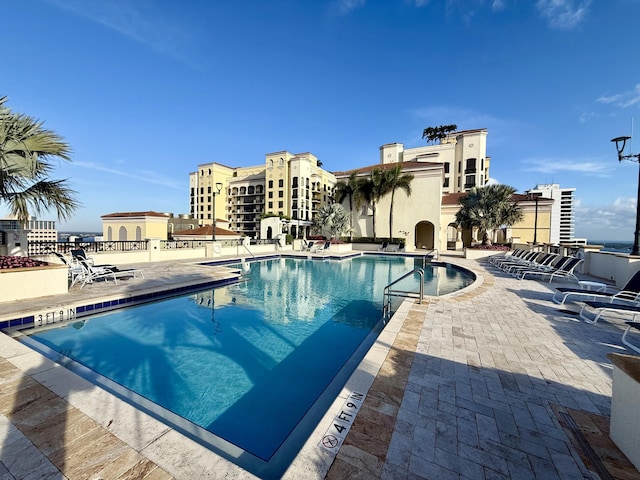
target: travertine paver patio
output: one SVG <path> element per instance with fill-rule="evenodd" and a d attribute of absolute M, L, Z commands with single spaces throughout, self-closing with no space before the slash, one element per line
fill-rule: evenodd
<path fill-rule="evenodd" d="M 426 305 L 413 307 L 400 333 L 328 475 L 329 479 L 353 478 L 414 479 L 568 479 L 597 478 L 594 467 L 575 444 L 574 434 L 564 428 L 562 412 L 569 412 L 599 455 L 613 478 L 640 478 L 638 472 L 617 450 L 606 435 L 611 397 L 611 365 L 605 354 L 612 352 L 626 353 L 620 342 L 622 327 L 614 322 L 592 325 L 584 323 L 572 312 L 560 310 L 550 299 L 552 290 L 548 284 L 535 281 L 520 281 L 480 263 L 457 259 L 455 263 L 467 265 L 480 273 L 484 279 L 482 286 L 466 294 L 446 299 L 433 299 Z"/>
<path fill-rule="evenodd" d="M 451 260 L 479 272 L 482 285 L 466 293 L 411 306 L 355 421 L 327 475 L 329 479 L 392 479 L 597 478 L 582 451 L 575 446 L 560 413 L 566 410 L 593 434 L 605 429 L 611 401 L 611 365 L 605 354 L 624 351 L 620 344 L 621 325 L 612 323 L 584 324 L 573 314 L 561 311 L 550 300 L 550 286 L 536 281 L 519 281 L 476 262 L 457 258 Z M 2 341 L 0 365 L 0 478 L 204 478 L 248 478 L 252 476 L 191 441 L 87 383 L 62 384 L 56 364 L 36 364 L 35 356 L 22 351 L 8 339 Z M 192 268 L 174 265 L 148 277 L 158 285 L 171 283 L 171 269 L 187 280 Z M 639 478 L 638 472 L 623 460 L 606 464 L 614 478 Z M 611 446 L 594 435 L 593 448 L 604 457 Z M 306 469 L 289 473 L 288 478 L 318 478 Z M 91 288 L 81 295 L 104 295 L 104 291 Z M 132 282 L 121 287 L 133 291 L 137 286 Z M 80 403 L 85 413 L 72 406 Z"/>

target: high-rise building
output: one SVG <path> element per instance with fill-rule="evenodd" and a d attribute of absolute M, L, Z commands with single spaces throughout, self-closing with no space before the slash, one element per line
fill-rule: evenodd
<path fill-rule="evenodd" d="M 534 188 L 525 192 L 533 196 L 540 196 L 554 200 L 551 212 L 551 223 L 550 242 L 555 244 L 566 243 L 572 243 L 574 240 L 574 207 L 575 203 L 574 196 L 575 188 L 561 188 L 559 184 L 539 184 Z"/>
<path fill-rule="evenodd" d="M 190 173 L 190 207 L 191 213 L 201 226 L 213 223 L 213 215 L 228 221 L 230 230 L 252 237 L 259 236 L 261 219 L 264 215 L 286 217 L 290 223 L 292 233 L 295 237 L 302 228 L 308 233 L 316 213 L 322 206 L 333 202 L 333 192 L 336 181 L 334 174 L 322 169 L 318 158 L 309 152 L 296 154 L 285 151 L 266 153 L 264 165 L 236 168 L 226 166 L 215 162 L 199 165 L 197 171 Z"/>

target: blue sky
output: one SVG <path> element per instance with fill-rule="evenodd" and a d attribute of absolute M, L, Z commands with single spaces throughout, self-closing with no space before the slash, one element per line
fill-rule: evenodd
<path fill-rule="evenodd" d="M 638 39 L 639 0 L 236 0 L 230 1 L 106 0 L 26 0 L 3 3 L 0 42 L 3 51 L 0 96 L 7 95 L 11 109 L 36 117 L 64 137 L 73 149 L 73 163 L 59 165 L 51 178 L 68 178 L 83 206 L 72 220 L 58 223 L 59 230 L 101 230 L 100 216 L 111 212 L 149 210 L 178 213 L 189 213 L 189 174 L 198 164 L 214 161 L 233 166 L 262 164 L 265 153 L 283 150 L 315 153 L 328 170 L 339 171 L 377 163 L 381 144 L 401 141 L 407 148 L 422 145 L 423 128 L 456 123 L 460 129 L 487 128 L 492 179 L 523 191 L 543 182 L 577 188 L 576 236 L 593 239 L 633 241 L 639 166 L 632 162 L 618 162 L 611 138 L 632 133 L 633 117 L 636 121 L 634 153 L 640 153 L 640 43 Z"/>

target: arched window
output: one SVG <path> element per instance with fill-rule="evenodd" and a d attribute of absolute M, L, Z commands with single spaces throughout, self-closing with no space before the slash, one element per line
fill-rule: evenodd
<path fill-rule="evenodd" d="M 140 241 L 142 238 L 142 231 L 140 226 L 137 226 L 136 229 L 135 239 L 138 241 Z"/>
<path fill-rule="evenodd" d="M 126 227 L 122 226 L 119 228 L 118 239 L 120 241 L 126 241 L 127 239 L 127 232 Z"/>
<path fill-rule="evenodd" d="M 113 235 L 112 228 L 110 225 L 107 229 L 107 241 L 112 241 L 113 239 Z"/>

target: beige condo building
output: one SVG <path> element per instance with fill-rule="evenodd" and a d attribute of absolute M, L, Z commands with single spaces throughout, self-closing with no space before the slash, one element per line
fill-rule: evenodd
<path fill-rule="evenodd" d="M 310 152 L 294 154 L 286 150 L 265 154 L 265 164 L 251 167 L 231 167 L 215 162 L 198 165 L 198 171 L 190 173 L 190 212 L 200 225 L 213 224 L 214 215 L 228 222 L 230 230 L 256 239 L 260 233 L 260 220 L 265 216 L 279 216 L 288 220 L 288 232 L 295 236 L 308 236 L 315 215 L 322 206 L 333 202 L 333 195 L 336 179 L 332 173 L 322 169 L 318 158 Z M 273 236 L 285 232 L 273 232 Z"/>

